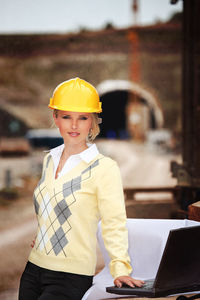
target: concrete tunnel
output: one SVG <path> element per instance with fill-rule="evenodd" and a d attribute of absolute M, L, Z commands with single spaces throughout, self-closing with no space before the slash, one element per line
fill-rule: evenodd
<path fill-rule="evenodd" d="M 106 80 L 99 84 L 97 87 L 102 103 L 103 111 L 101 115 L 103 122 L 99 137 L 104 138 L 114 138 L 125 139 L 130 138 L 141 139 L 145 139 L 145 135 L 146 131 L 155 129 L 162 128 L 164 120 L 162 110 L 157 98 L 148 91 L 136 83 L 125 80 Z"/>
<path fill-rule="evenodd" d="M 100 115 L 103 121 L 99 137 L 102 138 L 107 138 L 126 139 L 130 138 L 138 140 L 145 140 L 145 135 L 148 130 L 163 128 L 163 113 L 158 101 L 151 93 L 135 83 L 124 80 L 107 80 L 100 83 L 97 87 L 103 107 L 103 111 Z M 56 130 L 40 129 L 32 129 L 34 130 L 29 130 L 26 136 L 30 143 L 34 147 L 42 147 L 53 148 L 64 142 Z"/>

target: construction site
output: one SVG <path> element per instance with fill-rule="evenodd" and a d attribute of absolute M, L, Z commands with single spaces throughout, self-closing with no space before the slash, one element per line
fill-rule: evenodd
<path fill-rule="evenodd" d="M 200 132 L 199 128 L 200 120 L 200 24 L 198 18 L 200 10 L 200 2 L 196 0 L 183 0 L 183 12 L 173 16 L 165 23 L 158 22 L 150 26 L 139 26 L 136 21 L 138 16 L 138 1 L 133 1 L 133 14 L 135 18 L 135 25 L 126 29 L 117 29 L 110 25 L 103 30 L 95 31 L 83 30 L 77 33 L 61 34 L 0 35 L 0 105 L 0 235 L 0 300 L 16 300 L 18 291 L 20 277 L 24 269 L 35 236 L 37 225 L 32 197 L 42 171 L 42 162 L 47 150 L 64 143 L 53 122 L 52 112 L 48 108 L 48 102 L 55 86 L 62 81 L 78 76 L 92 83 L 98 91 L 103 108 L 100 118 L 102 118 L 101 131 L 95 142 L 101 153 L 112 158 L 118 163 L 122 178 L 127 217 L 131 219 L 186 220 L 200 221 L 200 159 L 199 154 Z M 97 259 L 96 275 L 104 268 L 102 255 L 97 247 Z M 176 5 L 176 1 L 171 0 L 171 5 Z"/>

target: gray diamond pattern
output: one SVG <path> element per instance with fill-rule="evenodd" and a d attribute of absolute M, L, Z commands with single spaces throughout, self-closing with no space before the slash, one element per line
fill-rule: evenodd
<path fill-rule="evenodd" d="M 67 245 L 68 241 L 65 236 L 65 234 L 62 228 L 63 227 L 59 227 L 59 228 L 54 234 L 51 238 L 50 240 L 54 251 L 55 255 L 58 255 L 66 245 Z"/>
<path fill-rule="evenodd" d="M 72 192 L 71 181 L 64 183 L 63 186 L 63 193 L 64 197 L 67 197 L 72 194 Z"/>
<path fill-rule="evenodd" d="M 63 193 L 64 197 L 68 197 L 70 195 L 74 192 L 81 189 L 81 176 L 79 176 L 75 178 L 74 179 L 63 184 Z"/>
<path fill-rule="evenodd" d="M 64 199 L 58 203 L 54 209 L 56 215 L 58 219 L 60 224 L 63 225 L 66 220 L 68 219 L 71 214 L 71 211 L 69 209 L 67 204 L 65 200 Z"/>
<path fill-rule="evenodd" d="M 79 177 L 74 178 L 72 182 L 72 188 L 73 192 L 77 191 L 81 189 L 81 176 L 77 176 Z"/>
<path fill-rule="evenodd" d="M 81 189 L 81 181 L 84 180 L 81 175 L 69 181 L 64 183 L 63 186 L 62 193 L 64 197 L 61 201 L 58 202 L 56 197 L 61 191 L 55 194 L 54 196 L 58 204 L 54 207 L 54 211 L 56 216 L 54 219 L 51 218 L 48 210 L 48 206 L 52 198 L 45 204 L 45 208 L 42 213 L 43 219 L 45 211 L 50 221 L 50 226 L 43 233 L 41 230 L 42 238 L 39 243 L 38 248 L 42 240 L 44 243 L 48 230 L 53 227 L 54 233 L 50 239 L 52 249 L 45 254 L 49 254 L 53 250 L 56 256 L 62 251 L 65 256 L 66 256 L 64 248 L 68 243 L 66 236 L 67 232 L 71 229 L 71 226 L 67 219 L 72 215 L 69 206 L 76 202 L 76 197 L 73 193 Z M 42 177 L 38 185 L 40 192 L 36 197 L 34 195 L 34 200 L 35 210 L 38 215 L 39 208 L 39 204 L 37 200 L 37 196 L 41 195 L 43 199 L 44 197 L 42 191 L 39 186 L 45 181 L 46 169 L 48 166 L 51 156 L 49 156 L 47 160 L 46 167 Z M 95 167 L 99 164 L 99 160 L 96 160 L 93 164 L 84 170 L 81 174 L 89 172 L 87 180 L 91 175 L 91 169 Z M 70 229 L 65 233 L 62 226 L 65 222 L 69 223 Z M 73 196 L 73 201 L 68 206 L 66 198 L 71 195 Z M 58 220 L 60 226 L 55 232 L 54 224 Z"/>
<path fill-rule="evenodd" d="M 36 214 L 38 215 L 39 209 L 39 205 L 37 200 L 36 199 L 35 195 L 33 193 L 33 200 Z"/>
<path fill-rule="evenodd" d="M 89 171 L 93 168 L 97 166 L 99 164 L 99 160 L 96 160 L 93 164 L 83 171 L 82 174 L 83 174 Z"/>

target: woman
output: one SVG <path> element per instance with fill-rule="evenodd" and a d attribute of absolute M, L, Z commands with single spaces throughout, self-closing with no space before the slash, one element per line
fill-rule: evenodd
<path fill-rule="evenodd" d="M 44 300 L 80 300 L 88 288 L 91 286 L 96 264 L 96 238 L 97 224 L 101 218 L 102 233 L 105 245 L 111 257 L 110 269 L 115 285 L 120 286 L 124 283 L 132 286 L 141 286 L 144 282 L 130 278 L 131 269 L 129 256 L 127 252 L 128 244 L 126 225 L 126 217 L 121 180 L 119 169 L 115 161 L 100 154 L 95 144 L 90 144 L 99 132 L 99 120 L 98 115 L 101 111 L 101 105 L 97 91 L 91 84 L 79 78 L 75 78 L 62 83 L 56 88 L 50 101 L 49 107 L 53 110 L 53 118 L 65 143 L 51 150 L 44 159 L 42 177 L 34 192 L 34 201 L 38 222 L 38 228 L 36 240 L 20 282 L 19 300 L 33 300 L 37 299 Z"/>

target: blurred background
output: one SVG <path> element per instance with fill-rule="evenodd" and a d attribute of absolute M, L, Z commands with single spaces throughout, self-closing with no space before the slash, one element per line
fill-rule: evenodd
<path fill-rule="evenodd" d="M 98 90 L 103 106 L 101 132 L 96 141 L 100 151 L 116 160 L 121 170 L 128 217 L 135 218 L 188 218 L 187 206 L 197 200 L 199 181 L 191 182 L 191 173 L 186 170 L 184 163 L 197 144 L 191 144 L 190 148 L 185 147 L 191 135 L 191 126 L 184 130 L 186 108 L 184 94 L 191 98 L 195 93 L 184 93 L 183 88 L 188 80 L 193 69 L 186 70 L 187 78 L 183 77 L 185 51 L 184 14 L 190 21 L 195 9 L 195 1 L 157 0 L 87 0 L 83 1 L 79 0 L 34 0 L 0 0 L 0 158 L 0 299 L 17 299 L 17 291 L 20 275 L 25 265 L 36 228 L 36 223 L 32 201 L 32 194 L 40 175 L 44 151 L 61 144 L 62 140 L 53 124 L 52 113 L 47 107 L 54 88 L 61 82 L 74 77 L 80 77 L 92 83 Z M 187 202 L 184 196 L 189 192 L 193 186 L 193 199 Z M 189 119 L 193 124 L 194 102 Z M 194 5 L 185 11 L 184 5 Z M 195 41 L 194 35 L 190 34 L 190 41 Z M 196 162 L 192 156 L 193 168 Z M 193 91 L 191 85 L 189 91 Z"/>

